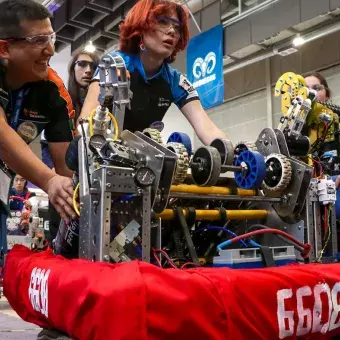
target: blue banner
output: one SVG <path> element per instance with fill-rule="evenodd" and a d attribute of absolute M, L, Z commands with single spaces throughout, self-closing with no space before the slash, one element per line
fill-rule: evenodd
<path fill-rule="evenodd" d="M 187 73 L 188 79 L 194 86 L 197 90 L 201 100 L 202 106 L 206 109 L 222 104 L 224 99 L 224 88 L 223 65 L 223 25 L 219 25 L 195 37 L 190 40 L 187 49 Z"/>

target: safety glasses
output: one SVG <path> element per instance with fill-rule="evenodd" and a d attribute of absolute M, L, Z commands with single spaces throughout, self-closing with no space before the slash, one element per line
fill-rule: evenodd
<path fill-rule="evenodd" d="M 26 41 L 35 46 L 35 47 L 44 48 L 49 44 L 55 45 L 56 39 L 56 34 L 54 31 L 53 33 L 46 35 L 38 35 L 27 37 L 21 37 L 23 38 L 15 37 L 11 37 L 3 39 L 3 40 L 12 41 Z"/>
<path fill-rule="evenodd" d="M 96 66 L 93 62 L 85 60 L 79 60 L 75 62 L 75 64 L 82 68 L 87 68 L 89 66 L 93 72 L 96 68 Z"/>
<path fill-rule="evenodd" d="M 168 31 L 171 27 L 174 31 L 174 35 L 178 38 L 180 37 L 181 29 L 181 24 L 179 21 L 174 19 L 170 17 L 164 16 L 160 16 L 156 18 L 159 29 L 164 30 L 164 33 Z"/>
<path fill-rule="evenodd" d="M 19 178 L 15 178 L 14 181 L 15 182 L 21 183 L 25 182 L 25 179 Z"/>
<path fill-rule="evenodd" d="M 320 91 L 326 88 L 324 87 L 326 86 L 319 84 L 314 84 L 316 85 L 312 85 L 310 88 L 316 91 Z"/>

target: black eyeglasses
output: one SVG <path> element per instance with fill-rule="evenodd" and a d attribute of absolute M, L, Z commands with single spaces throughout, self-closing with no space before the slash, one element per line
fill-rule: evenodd
<path fill-rule="evenodd" d="M 3 40 L 12 41 L 26 41 L 35 46 L 41 48 L 45 48 L 50 42 L 54 47 L 56 40 L 56 34 L 54 31 L 53 33 L 45 35 L 38 35 L 27 37 L 11 37 L 3 39 Z"/>
<path fill-rule="evenodd" d="M 95 66 L 94 62 L 85 60 L 79 60 L 75 62 L 75 64 L 82 68 L 87 68 L 89 66 L 93 72 L 96 68 L 96 64 Z"/>

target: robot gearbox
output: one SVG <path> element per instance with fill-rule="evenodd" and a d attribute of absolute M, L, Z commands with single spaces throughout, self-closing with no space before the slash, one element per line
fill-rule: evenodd
<path fill-rule="evenodd" d="M 62 223 L 53 246 L 53 255 L 51 250 L 34 254 L 16 245 L 8 256 L 4 286 L 7 299 L 22 318 L 43 326 L 56 326 L 76 339 L 107 339 L 107 334 L 112 334 L 112 339 L 138 338 L 151 339 L 185 338 L 196 335 L 198 339 L 330 339 L 340 333 L 339 312 L 339 284 L 336 194 L 331 176 L 337 172 L 338 130 L 337 108 L 316 102 L 316 93 L 306 88 L 303 77 L 290 73 L 284 74 L 275 86 L 275 94 L 282 96 L 282 118 L 278 129 L 266 128 L 260 132 L 256 141 L 233 144 L 228 140 L 216 139 L 209 145 L 193 150 L 188 135 L 174 132 L 164 144 L 158 130 L 152 127 L 140 132 L 122 131 L 125 108 L 130 104 L 129 76 L 120 57 L 104 56 L 100 65 L 100 104 L 79 127 L 81 135 L 72 142 L 67 154 L 67 164 L 74 173 L 74 208 L 79 217 L 67 225 Z M 23 285 L 22 298 L 27 308 L 23 312 L 18 304 L 15 287 Z M 91 305 L 91 310 L 101 314 L 101 320 L 82 309 Z M 62 307 L 66 300 L 73 308 Z M 80 312 L 88 320 L 77 318 Z M 68 310 L 61 318 L 60 309 Z M 23 260 L 27 265 L 19 267 Z M 331 156 L 323 156 L 331 151 Z"/>

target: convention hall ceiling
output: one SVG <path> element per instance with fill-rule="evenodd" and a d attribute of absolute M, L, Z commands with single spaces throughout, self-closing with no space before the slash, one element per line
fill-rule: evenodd
<path fill-rule="evenodd" d="M 197 17 L 199 11 L 203 11 L 218 1 L 220 4 L 221 22 L 225 27 L 226 45 L 225 66 L 255 57 L 283 44 L 291 44 L 291 40 L 298 34 L 312 34 L 316 35 L 330 27 L 334 32 L 333 24 L 338 22 L 340 11 L 340 0 L 321 1 L 317 0 L 290 0 L 296 6 L 294 19 L 284 19 L 280 8 L 288 0 L 174 0 L 190 9 Z M 119 35 L 119 26 L 129 10 L 138 0 L 38 0 L 53 12 L 53 22 L 54 28 L 57 33 L 57 42 L 56 47 L 57 53 L 70 44 L 72 53 L 82 48 L 91 40 L 96 47 L 102 52 L 112 50 L 117 46 Z M 265 13 L 271 13 L 268 18 Z M 264 20 L 268 22 L 264 26 Z M 274 13 L 277 9 L 278 13 Z"/>

